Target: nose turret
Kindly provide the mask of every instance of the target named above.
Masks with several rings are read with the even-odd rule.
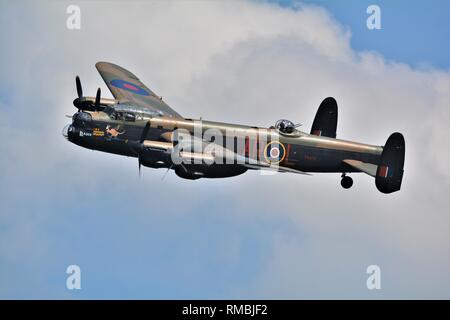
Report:
[[[72,126],[71,124],[67,124],[63,129],[62,131],[62,135],[67,139],[70,140],[69,138],[69,134],[72,130]]]

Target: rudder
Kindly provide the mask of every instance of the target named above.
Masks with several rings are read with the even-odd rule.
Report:
[[[311,135],[323,136],[327,137],[336,138],[337,123],[338,111],[337,103],[335,99],[331,97],[327,97],[329,98],[324,99],[320,105],[316,114],[311,130]]]
[[[405,154],[405,141],[403,135],[397,132],[390,135],[390,136],[387,140],[382,153],[380,162],[377,169],[375,180],[376,186],[379,191],[383,193],[391,193],[400,190],[404,169],[403,171]]]

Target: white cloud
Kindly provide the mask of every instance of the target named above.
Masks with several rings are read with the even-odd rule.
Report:
[[[269,257],[250,283],[228,290],[239,297],[377,297],[364,290],[366,265],[379,263],[387,278],[381,297],[450,297],[450,279],[446,271],[450,266],[449,167],[450,73],[437,70],[417,70],[398,62],[388,61],[375,52],[354,52],[350,46],[350,33],[321,8],[305,6],[295,11],[264,3],[242,2],[100,2],[80,2],[82,13],[82,31],[65,30],[65,2],[31,5],[3,4],[2,19],[10,27],[7,33],[3,27],[0,35],[10,44],[1,61],[0,83],[8,83],[13,89],[10,106],[0,101],[0,135],[12,137],[2,143],[0,160],[5,170],[5,182],[0,184],[5,209],[0,217],[7,222],[23,196],[35,197],[36,183],[41,181],[50,186],[40,190],[43,201],[51,198],[56,189],[67,189],[61,196],[71,202],[81,193],[90,193],[119,179],[122,183],[118,188],[132,198],[142,199],[151,194],[169,202],[175,193],[183,206],[182,211],[195,217],[204,199],[215,199],[217,208],[231,206],[230,214],[237,222],[249,216],[256,221],[262,216],[288,221],[292,226],[287,235],[275,230],[266,237],[271,239]],[[349,191],[340,190],[338,174],[303,177],[288,175],[263,177],[253,173],[223,181],[184,181],[171,176],[160,184],[160,171],[143,170],[151,179],[137,182],[135,175],[136,165],[132,160],[83,150],[63,142],[59,132],[67,120],[62,116],[74,112],[71,102],[75,95],[74,76],[80,74],[86,94],[94,93],[97,86],[108,92],[94,68],[94,62],[107,59],[130,69],[184,116],[231,122],[269,126],[280,117],[304,123],[307,132],[318,105],[326,96],[335,96],[339,106],[338,137],[381,145],[392,131],[401,131],[406,137],[406,158],[404,183],[401,192],[387,196],[378,193],[371,178],[355,174],[355,186]],[[34,241],[11,231],[2,235],[2,242],[17,243],[22,250],[31,250]],[[19,219],[17,230],[29,230],[29,237],[42,238],[41,222],[23,227]],[[239,240],[234,239],[226,256],[231,262],[239,258]],[[1,246],[0,255],[11,260],[14,247]],[[16,18],[24,13],[29,20],[27,25]],[[165,211],[163,200],[155,206]],[[168,214],[181,214],[173,207]]]

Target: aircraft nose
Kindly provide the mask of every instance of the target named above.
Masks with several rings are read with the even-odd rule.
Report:
[[[67,124],[63,129],[62,131],[62,135],[67,139],[68,139],[69,133],[70,130],[71,132],[72,126],[71,124]]]

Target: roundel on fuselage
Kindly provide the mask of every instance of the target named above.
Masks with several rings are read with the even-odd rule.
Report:
[[[264,156],[266,161],[272,164],[276,164],[279,163],[284,160],[284,159],[286,155],[286,150],[284,145],[280,142],[276,141],[272,141],[267,144],[264,151]]]

